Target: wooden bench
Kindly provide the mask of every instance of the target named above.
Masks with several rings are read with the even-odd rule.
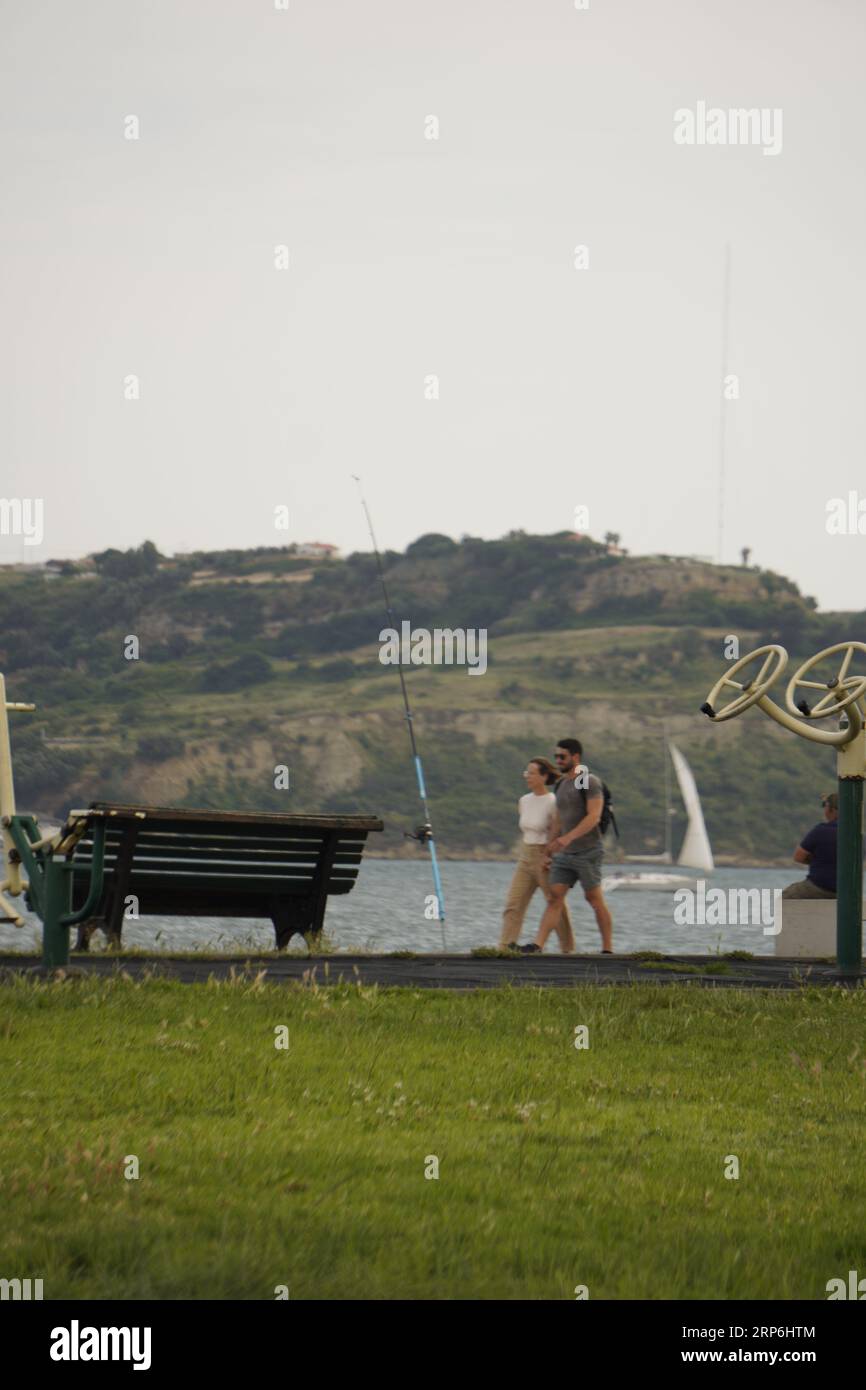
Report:
[[[128,897],[135,897],[139,916],[266,918],[273,922],[278,950],[286,946],[293,934],[318,934],[322,929],[328,896],[349,893],[356,882],[368,832],[383,830],[383,821],[373,816],[240,813],[128,805],[96,801],[85,811],[69,813],[68,826],[84,815],[88,823],[72,854],[72,904],[75,911],[84,904],[91,879],[95,825],[105,826],[104,887],[94,912],[79,928],[78,949],[87,949],[91,933],[100,926],[113,944],[119,944]]]

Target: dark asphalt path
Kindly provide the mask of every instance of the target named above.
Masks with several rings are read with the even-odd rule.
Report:
[[[227,978],[233,972],[262,973],[272,983],[301,983],[310,979],[321,985],[342,982],[370,985],[471,990],[507,985],[558,988],[592,985],[604,986],[643,983],[690,985],[718,988],[764,988],[785,989],[858,983],[839,979],[834,963],[825,960],[766,957],[749,960],[727,960],[714,956],[678,956],[649,961],[622,956],[548,956],[509,960],[476,958],[466,955],[427,955],[414,959],[343,954],[328,957],[274,956],[224,959],[175,959],[164,955],[124,957],[74,955],[71,962],[71,971],[104,976],[123,972],[136,979],[148,974],[192,984]],[[0,955],[0,978],[40,967],[39,957],[16,954]]]

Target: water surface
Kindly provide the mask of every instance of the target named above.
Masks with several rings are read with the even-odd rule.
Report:
[[[396,951],[437,952],[443,949],[442,924],[425,918],[425,907],[433,890],[428,861],[364,860],[358,881],[350,894],[329,899],[324,926],[337,951]],[[761,926],[678,926],[674,921],[674,893],[616,891],[607,898],[614,918],[614,950],[621,952],[650,949],[678,955],[744,949],[758,955],[774,953],[774,937],[763,933]],[[446,950],[459,953],[498,943],[502,909],[513,870],[510,864],[447,861],[441,866],[447,915],[443,929]],[[226,951],[274,949],[274,934],[270,922],[213,918],[192,920],[154,917],[124,924],[124,944],[154,951],[186,950]],[[724,868],[707,877],[707,883],[722,888],[781,888],[803,875],[799,869]],[[598,952],[600,943],[594,917],[578,888],[568,895],[578,952]],[[0,950],[35,951],[41,930],[38,920],[25,912],[29,925],[21,929],[0,925]],[[545,904],[539,892],[530,905],[521,940],[531,940]],[[554,936],[546,949],[554,953],[559,947]],[[97,949],[104,939],[98,933],[93,944]],[[658,863],[645,868],[659,872]],[[299,937],[292,944],[302,949]]]

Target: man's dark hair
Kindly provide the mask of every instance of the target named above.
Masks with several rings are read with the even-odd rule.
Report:
[[[579,740],[572,738],[565,738],[558,741],[556,746],[566,750],[573,755],[582,758],[583,752],[582,745]]]

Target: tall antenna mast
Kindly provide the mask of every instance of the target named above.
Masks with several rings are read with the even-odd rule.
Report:
[[[722,320],[721,381],[719,391],[718,495],[717,563],[723,564],[725,487],[727,401],[724,393],[728,362],[731,272],[731,249],[730,242],[725,243]]]

